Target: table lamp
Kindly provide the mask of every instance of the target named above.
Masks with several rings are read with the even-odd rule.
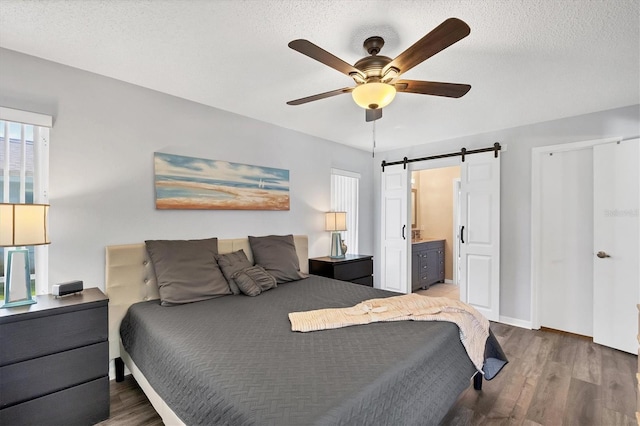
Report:
[[[49,204],[22,204],[0,203],[0,247],[17,247],[8,251],[5,281],[4,302],[0,307],[5,308],[31,304],[36,303],[31,294],[31,286],[29,256],[27,246],[50,244],[47,225]]]
[[[346,212],[327,212],[325,218],[325,231],[332,231],[331,241],[331,251],[330,258],[339,259],[346,257],[342,248],[340,231],[346,231]]]

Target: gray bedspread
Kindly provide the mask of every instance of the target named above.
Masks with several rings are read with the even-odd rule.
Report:
[[[389,296],[396,294],[359,285],[313,276],[306,279],[281,285],[256,297],[230,296],[173,307],[161,307],[157,300],[132,305],[122,323],[121,334],[124,347],[158,394],[187,425],[344,425],[429,425],[438,423],[468,383],[475,370],[459,339],[457,325],[441,322],[404,322],[382,323],[309,333],[290,332],[289,312],[332,307],[348,307],[366,299]]]

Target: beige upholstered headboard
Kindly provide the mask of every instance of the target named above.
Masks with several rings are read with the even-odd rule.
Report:
[[[156,277],[144,243],[137,244],[106,246],[105,288],[109,299],[109,336],[110,360],[120,356],[119,335],[120,324],[130,305],[143,301],[159,299]],[[254,262],[248,238],[235,239],[218,240],[218,252],[224,254],[243,249],[250,261]],[[306,235],[295,235],[294,240],[299,260],[301,272],[308,273],[308,239]]]

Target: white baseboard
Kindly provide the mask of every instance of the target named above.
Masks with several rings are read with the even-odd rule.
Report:
[[[505,324],[522,328],[528,329],[532,330],[532,326],[531,321],[523,320],[515,318],[504,316],[501,315],[499,318],[499,322]]]
[[[443,281],[448,284],[456,284],[452,281],[454,280],[446,279]]]

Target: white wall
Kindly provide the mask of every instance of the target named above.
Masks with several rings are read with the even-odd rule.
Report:
[[[85,280],[85,287],[104,287],[104,249],[106,245],[136,243],[146,239],[219,237],[228,238],[256,235],[293,233],[309,235],[310,256],[328,255],[330,243],[328,233],[324,232],[324,212],[330,208],[330,169],[334,167],[360,173],[360,252],[369,254],[373,252],[373,218],[367,214],[373,207],[371,158],[369,153],[112,79],[0,48],[0,105],[53,115],[54,125],[51,134],[50,161],[50,269],[49,284],[75,279]],[[153,152],[161,152],[286,169],[290,170],[290,211],[156,211],[154,201]]]
[[[495,141],[507,146],[507,151],[501,154],[501,285],[500,306],[501,316],[505,321],[521,324],[531,321],[531,255],[530,251],[531,199],[531,149],[535,147],[620,136],[625,139],[640,136],[640,104],[606,111],[459,138],[403,149],[379,153],[374,161],[375,201],[375,229],[380,229],[380,165],[383,160],[389,162],[401,160],[405,156],[415,158],[458,151],[463,147],[470,149],[490,147]],[[380,257],[380,247],[376,240],[375,256]]]

